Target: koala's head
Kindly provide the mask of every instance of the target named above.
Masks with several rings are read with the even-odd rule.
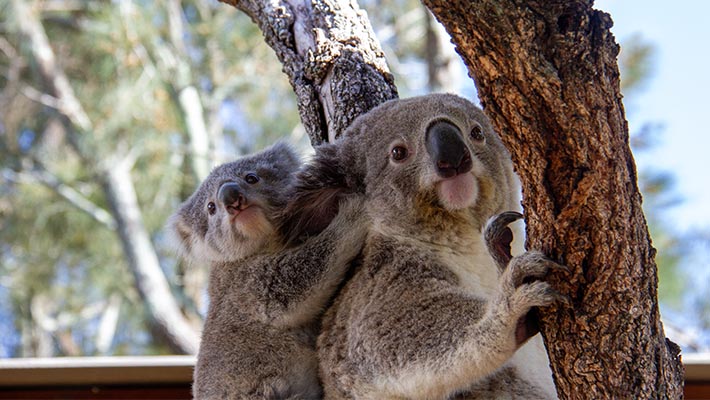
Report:
[[[365,191],[367,200],[367,208],[376,227],[414,234],[421,228],[448,229],[461,221],[480,230],[488,218],[501,211],[519,209],[519,186],[507,151],[482,111],[470,102],[455,95],[437,94],[387,102],[356,119],[338,141],[317,148],[314,160],[305,168],[299,183],[298,196],[308,198],[307,203],[317,203],[313,200],[326,191],[331,198],[334,191]],[[293,211],[298,213],[303,205],[298,205]]]
[[[182,256],[193,261],[213,263],[236,260],[248,256],[276,239],[275,220],[285,206],[296,174],[302,162],[296,152],[284,143],[278,143],[262,151],[216,167],[194,193],[185,201],[171,218],[169,223],[176,245]]]

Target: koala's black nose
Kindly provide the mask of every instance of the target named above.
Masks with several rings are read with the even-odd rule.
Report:
[[[439,175],[444,178],[449,178],[461,174],[469,172],[472,166],[472,162],[470,153],[462,137],[461,131],[454,124],[444,121],[438,121],[429,126],[426,135],[426,147],[428,152],[435,164]]]
[[[244,194],[241,190],[238,184],[229,182],[221,185],[218,191],[217,198],[224,206],[227,211],[232,215],[246,205],[247,200]]]

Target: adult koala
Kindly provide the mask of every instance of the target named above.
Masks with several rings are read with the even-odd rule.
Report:
[[[555,398],[555,392],[548,361],[539,336],[528,341],[534,333],[526,316],[532,307],[545,306],[562,298],[542,278],[557,265],[537,252],[528,252],[512,258],[504,256],[511,239],[499,239],[513,216],[493,225],[490,246],[499,253],[495,261],[487,249],[483,231],[488,220],[501,212],[519,209],[519,185],[508,153],[481,110],[459,96],[439,94],[387,102],[355,120],[339,141],[319,147],[314,158],[301,175],[297,198],[290,205],[296,226],[300,215],[311,215],[315,208],[337,199],[339,192],[365,191],[366,208],[372,222],[363,252],[362,263],[325,314],[318,342],[319,367],[326,398],[382,399],[389,398],[426,399],[468,398]]]

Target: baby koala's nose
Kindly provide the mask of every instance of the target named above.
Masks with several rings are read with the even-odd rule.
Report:
[[[230,214],[233,214],[241,210],[247,203],[246,197],[240,188],[238,184],[229,182],[223,184],[219,189],[217,196],[219,200]]]
[[[438,174],[444,178],[450,178],[470,171],[472,167],[472,162],[470,153],[463,139],[459,128],[451,123],[446,121],[438,121],[429,126],[427,131],[426,146],[428,152],[436,166]]]

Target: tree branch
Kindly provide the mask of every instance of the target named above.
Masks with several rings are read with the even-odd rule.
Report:
[[[116,228],[116,222],[112,215],[102,208],[92,202],[75,189],[68,185],[52,174],[40,163],[35,161],[27,173],[22,174],[6,169],[3,175],[15,182],[20,182],[27,179],[40,183],[53,191],[58,195],[66,200],[70,204],[79,210],[85,213],[96,221],[112,230]],[[23,176],[28,177],[23,180]]]
[[[205,120],[205,112],[202,100],[194,82],[190,63],[186,60],[188,56],[186,46],[184,42],[185,35],[183,19],[183,11],[179,0],[170,0],[166,2],[170,33],[170,41],[177,57],[178,73],[171,83],[177,95],[179,108],[182,112],[192,151],[191,158],[192,166],[198,181],[204,180],[210,172],[210,137]]]
[[[187,53],[186,46],[183,40],[185,35],[182,17],[182,9],[179,1],[169,0],[164,2],[168,19],[170,45],[166,45],[159,41],[152,41],[151,52],[141,45],[136,45],[136,53],[145,64],[149,64],[162,71],[162,76],[169,77],[167,82],[172,92],[172,97],[181,115],[190,148],[189,158],[192,171],[198,181],[204,180],[210,172],[210,145],[204,109],[200,95],[193,81],[190,63],[186,61]],[[138,17],[133,1],[122,1],[119,6],[124,28],[129,39],[135,43],[140,43],[140,39],[133,25],[133,19]]]
[[[38,19],[29,9],[24,0],[13,0],[13,7],[16,14],[16,20],[22,22],[19,26],[22,33],[26,36],[31,47],[31,51],[36,61],[42,76],[49,87],[51,95],[60,100],[60,110],[82,131],[88,132],[92,130],[92,123],[76,97],[68,79],[58,64],[45,32]]]
[[[168,282],[159,265],[159,261],[143,223],[134,188],[131,180],[129,166],[125,163],[119,162],[107,170],[104,177],[103,184],[110,207],[118,222],[118,233],[133,274],[138,291],[145,303],[160,332],[177,351],[193,354],[197,352],[199,338],[192,327],[183,316],[171,292]]]
[[[385,101],[397,97],[397,91],[385,61],[384,55],[364,13],[360,10],[355,2],[343,0],[289,0],[265,1],[220,0],[245,12],[261,29],[266,41],[274,50],[296,94],[301,119],[313,145],[336,138],[356,117]]]

